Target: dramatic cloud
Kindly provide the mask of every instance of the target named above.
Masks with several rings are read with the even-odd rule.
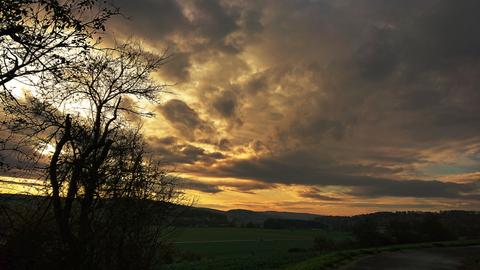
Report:
[[[211,133],[212,129],[207,122],[202,120],[198,115],[196,111],[191,108],[185,103],[180,100],[174,99],[169,101],[164,105],[159,108],[165,118],[179,131],[181,135],[191,140],[195,140],[195,135],[198,135],[198,133]]]
[[[163,163],[172,165],[185,164],[193,164],[199,162],[199,163],[210,164],[218,160],[226,159],[226,156],[220,152],[216,151],[211,152],[199,147],[187,143],[182,143],[174,137],[168,137],[158,138],[154,137],[149,139],[149,150],[155,154],[155,158]]]
[[[200,191],[206,193],[213,193],[213,194],[223,191],[216,185],[203,182],[187,179],[180,179],[180,184],[182,188],[186,189],[190,189]]]
[[[308,189],[310,190],[300,192],[300,194],[299,195],[304,198],[315,199],[313,200],[322,201],[342,201],[342,199],[328,196],[326,195],[321,195],[322,191],[318,188],[312,187],[314,188]]]
[[[172,159],[187,173],[220,181],[225,178],[264,183],[267,190],[276,185],[306,187],[295,192],[300,198],[324,201],[342,200],[342,196],[364,200],[379,198],[411,198],[436,199],[422,205],[435,205],[437,199],[476,201],[480,192],[477,179],[470,176],[480,171],[480,91],[480,52],[480,28],[474,26],[480,23],[480,19],[475,12],[480,6],[478,1],[362,1],[184,1],[159,3],[145,0],[145,5],[124,3],[133,16],[129,26],[114,25],[126,35],[136,29],[142,29],[134,34],[155,46],[161,44],[170,46],[179,59],[161,74],[165,80],[180,82],[175,88],[183,96],[167,102],[158,109],[183,140],[173,142],[167,147],[154,146],[159,156]],[[337,193],[322,192],[329,187],[337,187]],[[202,166],[189,166],[200,161]]]
[[[275,187],[275,185],[261,182],[249,181],[238,181],[232,182],[226,181],[222,181],[206,182],[198,180],[194,180],[185,178],[180,178],[179,183],[183,189],[187,189],[199,191],[206,193],[210,193],[215,194],[224,191],[228,190],[242,193],[251,194],[255,194],[255,191],[258,190],[266,189]]]
[[[147,49],[162,51],[168,48],[173,60],[158,73],[158,79],[173,84],[163,103],[156,108],[158,117],[145,123],[151,152],[159,159],[174,165],[178,172],[188,174],[190,189],[203,192],[204,205],[220,205],[227,209],[247,204],[256,209],[290,205],[306,211],[332,213],[333,209],[350,214],[349,208],[367,211],[387,209],[412,209],[479,208],[480,192],[480,31],[479,0],[458,1],[440,0],[410,1],[346,0],[337,1],[283,0],[239,1],[142,0],[138,1],[116,0],[117,4],[129,19],[117,17],[109,26],[117,39],[142,39]]]
[[[480,194],[480,182],[476,181],[462,183],[444,182],[436,180],[420,180],[379,178],[367,174],[382,174],[391,175],[397,170],[375,166],[362,166],[342,165],[332,160],[314,160],[306,153],[294,153],[281,158],[265,158],[259,159],[237,160],[222,166],[216,166],[205,174],[221,177],[234,177],[274,183],[328,186],[348,187],[348,194],[360,197],[372,198],[377,197],[407,197],[430,198],[477,199]],[[301,196],[320,199],[324,196],[317,189],[312,189]]]

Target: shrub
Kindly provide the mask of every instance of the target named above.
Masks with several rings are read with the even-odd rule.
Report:
[[[318,235],[320,236],[315,237],[314,242],[314,249],[318,251],[329,251],[334,250],[336,249],[336,245],[334,241],[323,235]]]

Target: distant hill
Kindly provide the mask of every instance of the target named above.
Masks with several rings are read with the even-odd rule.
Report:
[[[352,216],[327,216],[304,213],[288,212],[266,211],[256,211],[241,209],[237,209],[225,211],[207,208],[202,208],[187,206],[157,203],[159,207],[171,209],[172,217],[175,226],[196,227],[223,227],[242,226],[263,227],[267,225],[274,228],[325,228],[335,230],[351,231],[358,224],[366,221],[373,222],[376,226],[383,227],[387,226],[394,222],[405,224],[420,224],[423,219],[434,216],[458,235],[470,236],[477,235],[480,237],[480,211],[462,211],[458,210],[452,211],[430,212],[407,211],[399,212],[381,212]],[[21,204],[29,204],[33,201],[45,200],[45,197],[7,194],[0,194],[0,204],[8,203]]]
[[[236,223],[262,223],[268,219],[283,219],[306,220],[311,220],[322,217],[319,215],[304,213],[287,212],[267,211],[260,211],[260,212],[248,210],[240,209],[235,209],[233,210],[229,210],[224,212],[228,219],[228,220],[232,221]]]

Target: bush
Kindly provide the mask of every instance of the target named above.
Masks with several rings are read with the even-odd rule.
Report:
[[[387,244],[390,242],[387,236],[383,233],[381,231],[377,223],[370,219],[366,219],[356,224],[354,228],[353,227],[353,232],[357,241],[358,245],[365,247],[383,245]]]
[[[442,241],[455,240],[456,238],[453,232],[446,227],[437,216],[432,215],[430,216],[426,216],[421,224],[419,229],[424,239],[422,240],[431,242],[434,241]]]
[[[314,238],[314,249],[318,251],[331,251],[336,249],[337,248],[335,242],[323,235],[321,235]]]

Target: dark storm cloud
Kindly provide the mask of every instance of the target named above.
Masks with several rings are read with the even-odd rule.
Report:
[[[353,208],[372,208],[377,210],[390,211],[396,210],[401,211],[405,209],[417,209],[425,211],[426,210],[443,210],[443,208],[438,206],[434,203],[424,203],[420,202],[407,204],[398,203],[366,202],[360,202],[332,201],[328,202],[324,201],[320,201],[316,202],[309,202],[313,207],[322,206],[329,206],[338,207],[345,206]],[[281,207],[287,207],[291,208],[300,207],[306,207],[302,202],[292,201],[286,201],[275,204]],[[467,208],[471,209],[475,209],[476,206]],[[475,204],[470,204],[471,205],[473,206]]]
[[[234,91],[224,90],[217,96],[213,99],[212,106],[217,114],[218,114],[223,118],[228,120],[231,126],[237,125],[241,126],[243,123],[238,113],[239,107],[239,98]]]
[[[445,0],[405,1],[352,0],[340,1],[172,1],[158,2],[143,0],[141,4],[124,3],[132,13],[132,28],[138,29],[137,34],[153,43],[162,41],[179,54],[177,62],[163,74],[175,81],[195,81],[186,87],[197,102],[194,106],[175,99],[159,109],[183,140],[205,140],[213,129],[221,133],[213,140],[219,149],[230,154],[214,154],[187,143],[174,142],[169,146],[158,144],[158,151],[178,162],[190,163],[206,160],[211,167],[189,168],[190,172],[216,177],[227,177],[258,180],[264,183],[303,184],[313,186],[331,185],[348,188],[350,195],[362,198],[388,196],[478,200],[478,186],[473,182],[452,183],[429,179],[441,179],[441,175],[425,175],[424,169],[433,164],[440,166],[466,162],[470,169],[475,159],[472,148],[478,148],[480,125],[480,32],[479,0],[449,1]],[[248,148],[254,152],[250,158],[234,159],[238,148]],[[449,158],[431,150],[446,147],[455,158]],[[312,189],[301,196],[320,199],[324,196]],[[202,120],[197,112],[208,113],[209,122]],[[229,138],[219,143],[219,138]]]
[[[283,157],[271,158],[260,158],[248,160],[237,160],[215,168],[204,173],[220,177],[233,177],[256,180],[268,183],[297,184],[320,186],[337,186],[352,189],[348,193],[355,196],[362,197],[410,197],[433,198],[466,199],[478,200],[480,193],[480,184],[475,182],[458,183],[444,182],[436,180],[402,180],[364,175],[364,174],[389,173],[396,170],[374,165],[369,166],[361,165],[343,165],[328,159],[316,159],[305,152],[287,154]],[[303,194],[301,196],[319,199],[324,196],[312,189],[312,190]]]
[[[473,124],[480,120],[478,106],[472,105],[471,100],[479,101],[480,97],[476,89],[479,83],[478,76],[478,64],[479,56],[478,49],[480,29],[471,26],[480,22],[472,10],[479,7],[478,1],[453,2],[449,1],[424,1],[429,3],[428,8],[418,9],[417,3],[409,3],[407,10],[416,7],[417,11],[410,14],[407,21],[399,17],[389,20],[389,27],[375,31],[354,55],[355,61],[353,67],[359,72],[355,74],[356,82],[373,84],[366,96],[381,90],[385,92],[370,101],[370,112],[390,117],[379,121],[388,121],[409,136],[426,141],[436,141],[467,138],[478,134],[478,125]],[[407,12],[399,5],[385,5],[396,12]],[[395,111],[378,105],[389,104]],[[383,5],[377,3],[374,8]]]
[[[477,48],[480,44],[480,29],[473,26],[478,24],[480,20],[476,14],[476,10],[480,9],[480,2],[472,0],[458,2],[446,1],[433,1],[430,9],[426,9],[416,17],[412,24],[405,26],[405,31],[402,35],[404,41],[401,45],[407,46],[401,55],[419,68],[439,69],[450,68],[447,63],[451,61],[465,63],[474,61],[480,57],[480,54]]]
[[[193,129],[200,127],[202,125],[202,121],[199,117],[197,113],[185,103],[182,101],[173,99],[169,101],[164,105],[160,108],[165,118],[174,124],[177,124],[186,127],[190,127]]]
[[[172,136],[165,136],[167,137],[157,138],[151,138],[151,140],[154,140],[156,144],[165,145],[171,145],[175,144],[178,140],[176,137]]]
[[[399,166],[403,164],[428,164],[428,160],[425,160],[424,157],[414,151],[409,150],[403,151],[405,152],[399,151],[390,151],[383,149],[379,149],[370,148],[366,149],[357,150],[362,159],[368,161],[373,164],[395,165]]]
[[[161,71],[162,77],[168,78],[169,81],[173,81],[176,83],[181,83],[186,81],[190,78],[190,73],[189,69],[191,65],[191,62],[189,54],[183,53],[174,53],[171,57],[170,62],[162,67]]]
[[[219,149],[225,151],[230,150],[231,144],[231,143],[228,139],[224,138],[222,138],[218,143],[218,145]]]
[[[184,136],[188,138],[193,140],[195,138],[196,132],[211,133],[212,129],[210,125],[199,117],[198,113],[181,100],[174,99],[169,101],[165,104],[159,107],[159,109],[165,118]]]
[[[181,184],[182,188],[200,191],[202,192],[215,194],[221,192],[225,190],[229,190],[243,193],[254,194],[256,190],[268,189],[274,187],[274,184],[259,182],[240,181],[234,182],[220,181],[210,182],[206,182],[192,179],[180,178],[179,183]]]
[[[223,40],[227,35],[236,30],[238,26],[236,22],[239,16],[238,10],[227,10],[221,3],[223,2],[219,1],[200,0],[198,1],[193,1],[194,9],[196,13],[196,18],[195,22],[197,26],[197,31],[200,31],[202,35],[218,41]]]
[[[339,140],[343,138],[348,127],[347,123],[337,120],[325,119],[321,114],[317,114],[310,118],[300,118],[299,121],[295,121],[293,125],[289,127],[294,133],[302,138],[313,140],[317,140],[325,136],[329,136]]]
[[[342,199],[341,198],[337,198],[324,195],[320,194],[323,192],[321,190],[315,187],[312,188],[306,191],[301,192],[298,194],[302,197],[316,200],[321,201],[342,201]]]
[[[252,94],[254,95],[258,93],[259,92],[265,91],[268,87],[269,82],[268,81],[268,76],[265,71],[264,73],[256,74],[246,83],[244,87],[244,91],[248,94]]]
[[[439,198],[460,199],[465,199],[480,200],[480,185],[474,182],[462,183],[456,183],[444,182],[433,180],[406,180],[402,181],[385,179],[377,179],[378,183],[373,183],[367,186],[354,187],[353,191],[350,194],[355,196],[371,198],[384,196],[403,197]]]
[[[116,18],[111,22],[112,28],[121,31],[124,35],[140,37],[153,43],[160,42],[186,53],[190,53],[190,49],[201,50],[218,50],[228,53],[236,53],[239,49],[226,41],[229,35],[239,29],[240,25],[248,31],[258,31],[259,27],[258,22],[258,14],[248,10],[243,11],[235,8],[229,3],[222,1],[177,1],[173,0],[159,1],[145,0],[136,2],[125,0],[117,0],[116,4],[125,13],[129,20],[122,17]],[[187,43],[182,43],[186,40],[178,40],[178,36],[189,39]]]
[[[370,181],[370,179],[358,177],[357,175],[368,174],[393,174],[402,171],[396,168],[385,167],[380,164],[371,164],[367,165],[357,164],[341,164],[333,158],[318,156],[307,150],[303,151],[293,151],[277,156],[263,156],[249,159],[233,160],[226,161],[210,170],[206,168],[198,168],[198,171],[207,170],[207,174],[216,175],[220,177],[237,177],[247,179],[261,180],[265,182],[291,184],[302,184],[315,185],[315,184],[348,186],[351,185],[359,185],[363,181]]]
[[[319,19],[309,19],[301,20],[287,15],[284,20],[293,22],[288,27],[304,25],[297,32],[308,31],[305,36],[312,36],[314,45],[316,35],[326,37],[326,44],[343,44],[337,48],[325,48],[336,61],[321,64],[322,60],[316,60],[323,51],[319,40],[317,53],[306,46],[303,56],[296,57],[297,63],[291,70],[302,68],[298,63],[319,61],[320,65],[305,65],[303,73],[313,72],[321,79],[327,71],[332,82],[325,85],[311,97],[302,95],[309,102],[294,101],[303,103],[293,113],[293,124],[285,127],[284,132],[307,138],[318,138],[323,134],[329,134],[341,139],[350,129],[367,124],[357,116],[375,117],[393,126],[392,133],[396,129],[411,137],[418,137],[425,141],[471,137],[479,132],[478,126],[471,123],[478,121],[479,108],[464,97],[480,100],[476,87],[463,86],[459,89],[460,78],[467,77],[477,86],[476,74],[464,74],[478,69],[477,39],[479,35],[477,27],[469,27],[478,24],[479,20],[471,11],[478,3],[471,2],[430,1],[399,3],[368,1],[345,1],[343,5],[336,5],[332,2],[321,2],[322,11],[318,5],[305,2],[299,4],[298,12],[306,15],[312,12],[318,13]],[[374,134],[377,127],[384,128],[381,122],[368,130]],[[289,62],[289,54],[282,58],[284,67]],[[309,23],[320,27],[308,32]],[[280,0],[279,6],[289,6]],[[326,25],[331,25],[333,29],[325,29]],[[320,19],[330,19],[327,24]],[[284,50],[280,45],[274,49]],[[354,44],[349,47],[342,47],[346,44]],[[288,48],[289,44],[285,42],[283,46]],[[322,65],[330,65],[324,70]],[[366,16],[348,16],[354,14]],[[310,79],[313,85],[316,79]],[[312,60],[304,59],[309,56]]]
[[[213,151],[208,151],[202,148],[177,140],[177,138],[169,136],[161,138],[152,137],[148,138],[148,144],[149,151],[155,154],[155,159],[162,161],[164,163],[173,165],[192,164],[199,162],[209,164],[216,162],[214,161],[225,159],[225,155],[219,152]]]
[[[234,93],[230,91],[223,91],[221,95],[216,98],[213,103],[213,107],[224,117],[231,117],[235,115],[235,114],[237,103],[236,97]]]
[[[137,1],[123,0],[116,0],[115,4],[120,8],[127,18],[123,17],[124,16],[114,18],[110,23],[116,31],[120,31],[129,36],[140,36],[148,40],[153,41],[162,40],[177,32],[186,32],[191,26],[191,24],[184,14],[180,5],[177,1],[173,0],[152,1],[152,0]]]
[[[363,44],[354,55],[355,63],[359,68],[359,75],[365,79],[374,80],[378,80],[386,77],[394,71],[398,62],[398,57],[393,46],[390,45],[390,34],[386,31],[379,31],[374,36],[374,40],[370,41],[370,43]]]
[[[213,194],[218,193],[222,191],[217,185],[199,181],[189,179],[181,178],[179,182],[182,187],[182,188],[200,191],[206,193],[211,193]]]
[[[264,31],[264,37],[258,43],[266,57],[273,57],[270,64],[271,69],[283,68],[289,71],[282,75],[298,76],[295,70],[299,69],[298,74],[312,74],[311,83],[322,86],[323,95],[317,90],[308,97],[300,84],[294,88],[279,80],[270,80],[292,91],[300,91],[295,101],[306,99],[313,101],[293,107],[292,118],[298,120],[279,128],[301,138],[316,138],[323,133],[341,140],[352,126],[361,125],[356,117],[362,112],[383,122],[386,116],[411,136],[418,136],[426,140],[451,136],[444,123],[456,123],[458,136],[475,134],[479,129],[464,121],[479,121],[474,117],[467,117],[479,113],[472,101],[480,99],[475,87],[452,90],[462,79],[465,68],[479,69],[472,65],[477,64],[480,29],[475,27],[480,21],[475,12],[480,4],[476,1],[464,1],[458,2],[433,0],[392,2],[378,1],[344,1],[340,2],[322,1],[264,1],[236,4],[226,1],[146,1],[133,5],[131,1],[119,1],[119,6],[126,5],[125,10],[134,14],[130,25],[141,31],[140,36],[158,40],[170,39],[172,35],[180,33],[185,38],[186,44],[196,44],[197,40],[203,40],[201,45],[213,51],[228,47],[225,42],[228,35]],[[190,65],[196,61],[191,59],[190,53],[198,54],[204,51],[195,47],[186,48],[174,46],[173,50],[180,50],[177,62],[165,68],[171,79],[183,81],[188,78]],[[213,107],[223,117],[232,115],[239,107],[238,101],[231,95],[221,95],[204,104]],[[267,88],[266,79],[252,79],[245,91],[260,91]],[[402,114],[408,113],[409,123],[402,123]],[[325,76],[333,82],[328,83],[322,82]],[[255,45],[247,42],[243,47]],[[467,77],[473,77],[479,74],[471,74]],[[175,44],[181,42],[170,40]],[[465,97],[471,97],[469,102]]]
[[[460,2],[444,1],[422,1],[429,3],[424,9],[419,9],[418,3],[396,4],[389,4],[375,3],[371,5],[374,10],[380,6],[384,6],[400,14],[417,9],[404,19],[398,16],[389,20],[389,27],[375,31],[359,49],[354,54],[354,69],[358,69],[357,80],[377,84],[375,88],[384,91],[389,90],[391,97],[385,102],[390,102],[402,111],[427,113],[427,120],[425,124],[441,128],[442,122],[459,124],[459,128],[468,129],[469,121],[472,110],[478,112],[464,97],[468,97],[478,100],[479,96],[477,91],[467,85],[458,88],[459,79],[477,75],[469,74],[473,70],[478,70],[478,62],[480,55],[478,48],[480,44],[480,29],[471,26],[480,23],[479,17],[473,12],[480,7],[479,1],[464,1]],[[414,120],[421,118],[421,115],[411,115]],[[478,85],[478,80],[475,80],[474,85]],[[369,92],[376,93],[374,88]]]
[[[223,186],[234,191],[240,192],[243,193],[255,194],[255,191],[259,190],[270,189],[275,187],[277,186],[273,183],[259,182],[258,180],[257,182],[243,181],[230,182],[220,181],[218,184]]]

